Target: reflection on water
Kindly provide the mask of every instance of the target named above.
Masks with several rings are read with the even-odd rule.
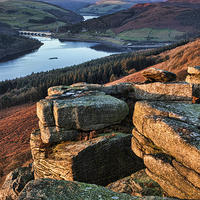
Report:
[[[77,42],[65,41],[59,41],[58,39],[46,38],[40,37],[42,38],[36,38],[45,44],[37,50],[32,51],[25,55],[20,54],[15,56],[10,56],[4,59],[0,64],[0,81],[8,79],[13,79],[17,77],[22,77],[31,74],[32,72],[37,73],[35,72],[47,71],[52,69],[61,68],[68,66],[72,66],[78,64],[98,58],[104,57],[110,55],[114,53],[119,53],[119,50],[112,49],[112,51],[104,49],[98,48],[96,50],[92,47],[98,46],[98,43]],[[57,57],[59,59],[48,59],[53,57]]]

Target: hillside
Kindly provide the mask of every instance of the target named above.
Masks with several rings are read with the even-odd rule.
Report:
[[[45,2],[59,6],[68,10],[70,10],[74,12],[78,13],[78,10],[96,2],[96,0],[70,0],[66,1],[60,0],[42,0],[40,1]]]
[[[52,30],[58,28],[58,27],[66,24],[70,24],[79,22],[83,20],[83,17],[73,12],[48,3],[24,0],[20,1],[14,0],[10,0],[12,1],[6,1],[0,2],[0,21],[9,25],[13,28],[17,29],[34,30],[41,30],[39,31],[46,30]]]
[[[102,16],[118,12],[124,10],[125,10],[129,8],[138,3],[150,3],[160,1],[158,0],[100,0],[102,1],[98,1],[95,3],[80,9],[77,11],[82,15],[93,15]],[[161,1],[163,0],[159,0]]]
[[[82,22],[70,27],[66,27],[66,30],[70,30],[74,31],[79,32],[79,34],[95,35],[110,37],[120,40],[126,41],[131,44],[134,42],[173,42],[200,34],[200,19],[199,14],[200,2],[196,3],[189,1],[170,1],[154,3],[144,3],[135,5],[129,9],[109,15],[89,20]],[[83,34],[82,30],[86,30]],[[61,31],[64,31],[63,26]]]
[[[200,66],[200,41],[198,38],[196,41],[188,43],[188,44],[178,47],[169,51],[164,52],[154,57],[155,59],[160,60],[164,60],[164,61],[155,65],[154,65],[150,67],[155,67],[161,69],[173,72],[178,75],[179,78],[183,80],[187,74],[186,72],[189,65],[190,66]],[[131,74],[120,79],[107,84],[115,84],[119,82],[127,82],[144,81],[144,78],[141,73],[143,70],[140,71],[133,74]]]

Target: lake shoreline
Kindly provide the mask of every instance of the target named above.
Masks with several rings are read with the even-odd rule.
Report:
[[[64,41],[82,42],[90,42],[97,43],[110,46],[115,48],[122,52],[130,52],[134,51],[131,49],[149,49],[158,48],[163,46],[172,44],[173,43],[165,42],[132,42],[135,44],[129,45],[115,44],[117,43],[101,40],[101,37],[98,37],[94,39],[85,39],[77,37],[64,37],[56,35],[52,35],[52,38],[58,39]]]
[[[14,60],[12,59],[6,59],[6,58],[11,56],[12,57],[17,57],[22,56],[35,50],[39,49],[43,44],[39,45],[38,45],[32,48],[20,51],[18,51],[11,53],[5,54],[5,55],[0,57],[0,62],[9,61],[10,60]]]

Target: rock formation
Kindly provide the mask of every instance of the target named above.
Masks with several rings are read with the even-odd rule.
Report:
[[[30,140],[32,155],[34,160],[35,178],[52,178],[60,180],[74,180],[101,185],[106,185],[123,177],[135,172],[144,167],[142,159],[138,158],[131,150],[131,134],[124,134],[114,133],[106,136],[102,136],[86,141],[77,141],[83,131],[92,131],[104,128],[112,124],[120,123],[129,112],[127,104],[123,101],[99,91],[92,91],[76,85],[69,87],[55,87],[48,90],[49,96],[37,103],[37,114],[39,119],[40,129],[33,132]],[[99,88],[99,85],[88,85],[89,89]]]
[[[133,118],[133,122],[136,128],[133,131],[132,148],[136,155],[144,159],[144,162],[147,168],[147,174],[160,184],[161,187],[166,191],[169,196],[184,199],[200,199],[200,144],[200,133],[199,129],[200,121],[200,105],[196,104],[153,102],[136,102]]]
[[[145,92],[141,92],[145,98],[139,98],[141,99],[154,100],[152,101],[139,101],[135,103],[133,118],[133,123],[135,127],[132,132],[133,135],[132,140],[132,149],[139,157],[143,158],[147,174],[161,186],[169,196],[184,199],[200,199],[200,129],[199,131],[200,123],[200,104],[195,104],[179,102],[164,102],[163,99],[167,100],[164,94],[170,89],[166,86],[163,90],[159,91],[160,87],[163,83],[153,83],[155,87],[145,85],[141,85],[140,89],[144,89]],[[187,93],[184,86],[181,88],[179,83],[178,90],[174,84],[174,90],[171,87],[170,94],[171,98],[167,99],[172,101],[174,95],[177,100],[178,100],[177,96],[184,96],[185,94],[186,100],[191,100],[192,95],[199,96],[199,86],[194,82],[189,83]],[[191,74],[190,77],[199,75],[199,67],[189,67],[187,72]],[[179,90],[179,95],[175,92]],[[158,78],[156,74],[154,78]],[[159,88],[155,86],[159,84]],[[174,82],[170,83],[171,86]],[[159,101],[157,100],[162,100],[163,102]],[[181,98],[179,100],[183,99],[185,98]]]
[[[110,190],[104,187],[96,185],[73,181],[67,181],[48,179],[39,179],[34,181],[30,181],[26,186],[17,199],[18,200],[26,200],[31,199],[38,200],[42,199],[55,200],[64,200],[62,199],[69,200],[78,200],[82,199],[99,200],[110,199],[110,200],[114,199],[123,200],[172,200],[171,198],[159,197],[136,197],[123,193],[117,193]]]
[[[16,200],[16,199],[19,194],[23,189],[28,182],[34,179],[34,175],[32,167],[32,165],[28,166],[30,167],[21,167],[16,169],[8,174],[6,179],[1,189],[0,190],[0,199],[3,200]]]
[[[120,100],[109,95],[105,95],[99,92],[85,92],[77,91],[75,93],[69,92],[64,94],[60,100],[59,97],[51,97],[51,99],[40,100],[37,104],[37,115],[40,121],[39,123],[40,127],[42,141],[45,143],[59,142],[64,141],[74,140],[78,134],[77,130],[88,131],[93,130],[97,130],[116,123],[120,123],[125,117],[129,113],[128,107],[126,103]]]

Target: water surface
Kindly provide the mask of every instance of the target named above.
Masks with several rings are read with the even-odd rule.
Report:
[[[33,72],[36,73],[36,72],[47,71],[53,69],[61,68],[75,65],[98,58],[104,57],[115,53],[119,53],[118,51],[113,49],[110,52],[110,49],[105,50],[96,50],[96,46],[101,45],[97,43],[80,42],[62,41],[55,39],[43,37],[38,37],[39,40],[45,44],[39,48],[39,49],[13,60],[5,61],[0,63],[0,81],[3,81],[7,79],[13,79],[17,77],[23,77],[29,75]],[[50,59],[55,58],[57,59]],[[11,59],[11,57],[8,58]]]

